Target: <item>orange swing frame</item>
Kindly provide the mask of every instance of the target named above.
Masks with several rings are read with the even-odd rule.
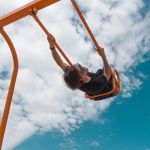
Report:
[[[18,69],[18,60],[15,48],[12,42],[7,34],[4,30],[3,28],[7,25],[12,23],[20,19],[29,15],[31,15],[45,33],[48,36],[52,36],[45,27],[39,19],[36,14],[38,10],[40,10],[48,6],[60,1],[61,0],[49,0],[51,1],[45,0],[34,0],[34,1],[27,4],[14,11],[11,12],[4,16],[0,17],[0,32],[6,41],[7,42],[12,54],[14,63],[14,68],[9,88],[5,106],[0,125],[0,150],[1,150],[5,132],[9,114],[11,104],[14,90],[17,77]],[[113,82],[113,89],[110,91],[109,92],[93,96],[90,96],[85,93],[85,97],[90,99],[94,99],[97,97],[106,95],[111,94],[115,92],[118,94],[120,93],[120,81],[118,73],[116,69],[115,68],[112,72]],[[97,42],[86,21],[85,20],[79,8],[74,0],[71,0],[72,3],[74,7],[82,21],[90,36],[92,40],[96,47],[96,49],[100,48],[100,47]],[[57,43],[55,40],[55,45],[57,49],[71,67],[72,63],[68,58],[64,52]]]

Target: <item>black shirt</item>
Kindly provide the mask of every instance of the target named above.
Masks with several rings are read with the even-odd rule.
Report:
[[[107,82],[106,76],[103,74],[103,70],[102,69],[98,69],[96,73],[94,73],[88,72],[88,76],[92,77],[91,78],[89,82],[88,83],[84,83],[81,87],[80,90],[87,93],[87,94],[91,96],[107,92],[111,90],[112,88],[112,81],[111,77]]]

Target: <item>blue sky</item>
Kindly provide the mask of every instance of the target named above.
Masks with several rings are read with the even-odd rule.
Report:
[[[45,36],[38,27],[31,17],[27,17],[19,21],[5,27],[5,29],[11,38],[16,48],[19,60],[19,70],[16,85],[5,136],[3,146],[3,150],[42,150],[101,150],[150,150],[150,111],[149,107],[150,103],[149,89],[150,81],[150,24],[150,5],[149,0],[134,0],[130,1],[122,0],[94,0],[91,4],[91,0],[79,0],[78,3],[83,11],[90,26],[98,41],[105,49],[110,65],[116,67],[120,74],[122,90],[121,95],[116,98],[98,102],[85,101],[82,92],[69,90],[62,81],[62,73],[53,60],[49,52],[48,43]],[[80,21],[76,13],[68,0],[64,0],[43,10],[38,14],[50,32],[54,35],[58,42],[74,63],[79,62],[88,67],[92,72],[103,66],[100,58],[94,50],[86,32],[82,26]],[[13,65],[10,53],[7,45],[1,36],[0,39],[0,95],[0,116],[1,118],[6,97]],[[31,0],[16,1],[16,0],[7,1],[0,1],[0,15],[3,15],[31,1]]]

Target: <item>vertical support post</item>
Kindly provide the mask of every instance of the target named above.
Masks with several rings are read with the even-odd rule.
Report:
[[[14,46],[11,40],[7,34],[4,30],[4,29],[0,27],[0,32],[6,41],[10,49],[13,59],[14,67],[12,75],[10,84],[7,97],[6,100],[6,102],[3,114],[2,119],[0,126],[0,150],[1,150],[4,137],[5,132],[8,119],[10,108],[12,100],[14,90],[17,76],[18,70],[18,59],[16,51]]]

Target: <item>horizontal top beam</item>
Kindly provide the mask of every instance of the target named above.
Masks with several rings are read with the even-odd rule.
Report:
[[[0,18],[0,27],[3,27],[20,19],[28,15],[29,15],[29,10],[35,7],[38,10],[40,10],[59,1],[61,0],[34,0],[34,1],[27,4],[17,9],[16,10],[9,13],[1,17]]]

